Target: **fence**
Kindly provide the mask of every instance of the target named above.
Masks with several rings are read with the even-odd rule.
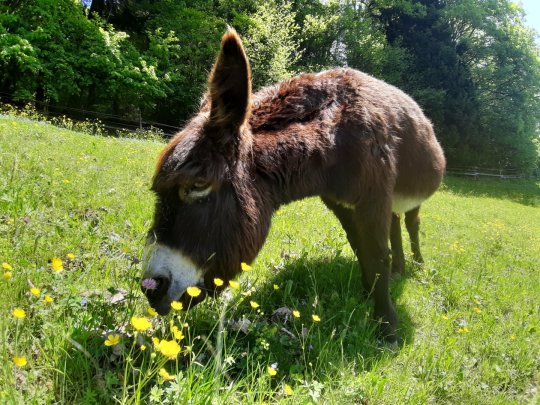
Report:
[[[446,171],[447,174],[453,176],[471,177],[477,180],[482,177],[489,178],[497,178],[502,180],[511,179],[515,179],[522,178],[523,174],[517,170],[509,168],[503,169],[496,169],[473,167],[448,167]]]

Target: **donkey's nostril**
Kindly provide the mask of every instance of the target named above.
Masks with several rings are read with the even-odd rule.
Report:
[[[155,301],[166,295],[171,282],[169,278],[163,277],[157,277],[155,278],[147,278],[143,280],[141,284],[141,288],[144,293],[148,298],[151,304]]]

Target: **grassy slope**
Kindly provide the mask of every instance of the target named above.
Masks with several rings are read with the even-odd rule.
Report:
[[[422,244],[426,265],[422,268],[407,267],[408,276],[391,284],[401,321],[404,344],[395,351],[379,346],[370,317],[371,305],[359,296],[360,279],[351,251],[335,218],[314,198],[286,206],[276,214],[270,236],[253,269],[242,277],[243,285],[254,284],[257,290],[246,300],[236,293],[225,318],[237,319],[244,315],[253,322],[247,337],[226,327],[224,350],[225,364],[214,360],[215,330],[223,300],[208,302],[186,315],[191,326],[189,340],[200,364],[175,363],[183,376],[177,380],[177,401],[193,398],[195,403],[206,403],[212,398],[231,403],[293,402],[354,403],[523,403],[539,401],[540,372],[539,315],[540,265],[540,194],[537,182],[478,182],[448,178],[442,189],[423,207]],[[147,308],[136,287],[139,267],[132,264],[132,256],[140,257],[152,212],[153,197],[148,189],[155,159],[162,144],[89,136],[19,119],[0,117],[0,261],[13,265],[13,278],[0,281],[0,401],[15,402],[42,401],[75,403],[147,401],[149,392],[155,397],[167,395],[157,378],[130,388],[132,365],[115,357],[103,343],[106,330],[122,331],[130,316]],[[248,300],[256,300],[267,316],[279,307],[299,308],[302,319],[275,324],[249,307]],[[70,252],[77,256],[62,273],[52,274],[48,262],[54,256],[63,257]],[[31,282],[56,300],[47,306],[27,293]],[[110,287],[128,290],[127,301],[114,304],[105,290]],[[10,358],[15,354],[26,354],[29,363],[23,368],[14,367]],[[15,305],[26,309],[27,317],[17,323],[10,314]],[[278,376],[271,378],[266,374],[266,365],[278,362]],[[282,390],[285,382],[293,388],[294,396],[288,398]],[[316,312],[323,320],[315,325],[309,317]],[[217,363],[222,368],[218,377],[213,374]],[[157,325],[167,325],[168,319],[155,321]]]

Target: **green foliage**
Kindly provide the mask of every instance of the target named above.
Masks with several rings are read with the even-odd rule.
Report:
[[[141,270],[135,259],[142,256],[154,202],[149,188],[155,161],[164,144],[75,133],[21,117],[1,116],[0,123],[0,265],[11,265],[11,277],[0,267],[0,403],[167,403],[296,404],[417,403],[513,404],[538,403],[537,381],[540,375],[540,316],[537,302],[540,279],[540,183],[531,181],[481,181],[447,178],[441,190],[422,206],[422,246],[426,265],[418,267],[408,260],[405,277],[391,281],[391,293],[400,316],[402,342],[397,349],[378,343],[371,302],[361,295],[361,274],[340,224],[318,199],[311,198],[285,206],[275,213],[268,240],[250,271],[239,277],[241,288],[214,300],[208,299],[191,311],[151,318],[153,329],[135,334],[130,322],[131,315],[151,317],[138,284]],[[176,360],[167,361],[156,349],[150,337],[172,340],[170,322],[182,329],[181,352]],[[63,258],[63,271],[56,273],[49,262],[54,257]],[[19,368],[13,362],[13,355],[25,355],[28,364]],[[11,313],[16,306],[26,310],[26,318],[17,320]],[[111,333],[121,336],[116,346],[104,345]],[[173,378],[167,383],[158,371],[164,367]],[[39,298],[29,292],[31,285],[41,289]],[[299,319],[286,313],[291,308],[300,311]],[[267,367],[276,366],[277,376],[270,377]],[[52,304],[42,301],[46,293],[53,298]],[[293,395],[286,395],[285,384],[289,385]],[[311,314],[317,314],[322,321],[314,322]]]

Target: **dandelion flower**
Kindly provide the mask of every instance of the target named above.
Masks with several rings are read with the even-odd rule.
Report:
[[[183,309],[183,304],[181,302],[177,301],[172,301],[171,304],[171,308],[176,311],[179,311]]]
[[[187,290],[188,295],[192,297],[198,297],[201,293],[201,289],[197,287],[191,286],[193,287],[188,287]]]
[[[267,369],[268,374],[272,377],[276,376],[277,374],[277,369],[272,366],[268,366]]]
[[[19,308],[18,307],[13,309],[12,314],[15,318],[21,319],[25,317],[26,316],[26,312],[23,310],[25,309]]]
[[[146,317],[132,317],[131,320],[131,325],[138,331],[145,331],[151,327],[151,324]]]
[[[12,271],[13,269],[11,265],[5,262],[2,263],[2,268],[7,271]]]
[[[72,253],[68,253],[66,256],[67,259],[70,260],[74,260],[76,256]]]
[[[482,311],[480,308],[476,307],[472,309],[474,310],[473,311],[478,314],[480,314]]]
[[[320,320],[321,320],[319,316],[315,314],[313,314],[312,317],[313,321],[316,322],[320,322]]]
[[[290,385],[286,384],[284,386],[284,392],[287,396],[291,396],[295,393],[294,392]]]
[[[281,287],[279,285],[275,284],[273,284],[273,289],[275,290],[277,290]]]
[[[165,357],[169,359],[175,359],[178,354],[180,353],[181,349],[180,345],[177,342],[173,340],[169,341],[165,340],[161,340],[157,346],[156,347],[157,350]]]
[[[238,289],[240,287],[240,283],[236,281],[232,280],[230,281],[229,282],[229,286],[234,289]]]
[[[54,257],[51,261],[51,266],[52,270],[56,273],[58,273],[64,270],[63,267],[63,263],[61,259],[57,257]]]
[[[157,288],[157,282],[156,280],[151,278],[146,278],[148,279],[144,279],[141,284],[141,287],[148,290],[153,290]]]
[[[30,292],[33,296],[38,297],[40,296],[40,292],[41,293],[39,288],[33,287],[30,290]]]
[[[241,265],[241,267],[242,271],[247,272],[251,270],[252,268],[251,266],[246,263],[242,262]]]
[[[108,347],[117,345],[120,341],[120,335],[118,334],[111,334],[107,336],[107,338],[104,343]]]
[[[218,287],[222,286],[224,283],[224,281],[222,279],[218,278],[214,278],[214,284]]]
[[[5,278],[6,280],[11,278],[12,276],[12,272],[10,271],[4,271],[3,276],[4,280]]]
[[[151,316],[153,317],[157,316],[157,312],[152,308],[150,306],[147,310],[147,313]]]
[[[159,376],[163,378],[165,381],[169,381],[174,379],[176,377],[171,376],[164,368],[161,368],[159,371]]]
[[[45,295],[43,302],[46,304],[50,304],[53,303],[53,298],[49,295]]]
[[[250,304],[253,309],[255,309],[259,308],[260,305],[256,302],[254,301],[250,301]]]
[[[14,356],[13,358],[13,362],[16,366],[21,367],[25,366],[27,364],[27,360],[25,356]]]
[[[295,318],[299,318],[300,316],[300,312],[298,310],[294,310],[293,309],[292,314]]]

